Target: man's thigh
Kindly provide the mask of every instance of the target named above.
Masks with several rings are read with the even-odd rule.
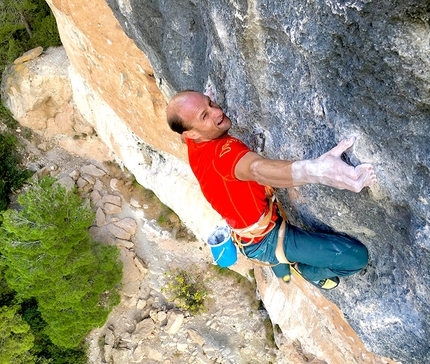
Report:
[[[288,224],[284,241],[284,247],[287,258],[291,261],[298,262],[318,267],[323,267],[335,269],[342,269],[355,270],[363,268],[367,264],[368,258],[368,253],[366,247],[356,239],[334,234],[326,234],[306,231]]]

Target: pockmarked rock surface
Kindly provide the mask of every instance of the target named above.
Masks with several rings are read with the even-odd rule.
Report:
[[[152,189],[163,202],[170,206],[199,237],[205,238],[214,227],[218,218],[203,199],[184,157],[185,153],[178,137],[167,131],[164,114],[165,100],[176,91],[186,88],[202,90],[211,82],[218,102],[234,122],[232,132],[265,156],[288,159],[317,157],[348,135],[358,136],[355,146],[345,157],[352,163],[370,162],[376,165],[379,184],[357,195],[320,186],[309,186],[277,192],[294,223],[311,228],[336,231],[354,236],[365,243],[370,253],[370,264],[362,273],[342,281],[341,287],[326,296],[340,308],[346,320],[369,351],[407,363],[429,362],[430,320],[430,283],[429,130],[429,9],[426,1],[357,1],[221,2],[135,2],[108,0],[109,8],[103,0],[91,1],[73,0],[68,2],[48,1],[54,12],[71,65],[69,74],[74,103],[104,142],[145,187]],[[290,302],[306,302],[299,308],[301,317],[305,308],[319,319],[320,334],[345,326],[325,321],[330,315],[307,298],[313,290],[305,285],[279,291],[268,274],[271,285],[265,285],[261,275],[262,296],[272,318],[276,317],[285,337],[296,335],[295,352],[317,353],[320,360],[339,362],[320,356],[321,339],[307,320],[298,321],[294,310],[282,310]],[[371,354],[359,354],[347,339],[338,342],[332,356],[354,358],[355,362],[375,362]],[[140,75],[134,71],[143,62],[145,66]],[[314,342],[309,341],[308,332],[314,332]]]

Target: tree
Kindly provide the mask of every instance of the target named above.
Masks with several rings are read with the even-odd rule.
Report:
[[[21,314],[24,320],[30,325],[31,331],[35,338],[34,345],[30,351],[33,356],[37,357],[37,364],[49,363],[54,364],[88,364],[87,350],[88,349],[87,345],[82,345],[75,349],[68,349],[59,347],[53,344],[45,332],[47,324],[42,318],[38,309],[38,305],[36,299],[29,299],[31,300],[26,300],[21,303]]]
[[[4,306],[0,308],[0,364],[20,363],[30,364],[35,362],[34,357],[30,355],[28,351],[33,347],[34,342],[34,338],[30,332],[30,327],[17,312],[19,310],[19,306]]]
[[[15,136],[9,132],[0,133],[0,212],[6,208],[9,201],[8,195],[20,186],[29,176],[31,172],[20,169],[19,165],[21,161],[21,157],[17,150],[17,141]]]
[[[59,46],[61,43],[55,19],[49,7],[44,0],[0,0],[0,72],[2,72],[6,64],[11,62],[24,52],[37,46],[41,46],[45,48],[51,46]]]
[[[22,207],[22,211],[8,210],[3,214],[3,224],[0,231],[0,251],[6,260],[5,277],[9,286],[16,291],[18,297],[23,299],[36,298],[38,307],[43,319],[47,324],[45,331],[54,344],[67,348],[76,348],[91,328],[103,325],[113,306],[119,303],[118,285],[122,275],[122,265],[118,259],[119,250],[115,247],[92,241],[88,231],[94,220],[94,214],[86,202],[73,192],[67,191],[51,178],[45,178],[17,198]]]
[[[32,36],[33,35],[31,29],[30,22],[34,12],[36,11],[37,5],[30,0],[4,0],[0,2],[0,44],[7,52],[1,52],[9,57],[1,61],[12,62],[17,56],[17,54],[11,54],[10,46],[16,46],[16,40],[20,43],[27,43]]]
[[[58,31],[57,27],[56,20],[51,11],[44,15],[41,14],[35,19],[33,37],[31,41],[32,45],[35,46],[39,45],[45,48],[52,46],[57,46],[61,45],[61,40]],[[43,1],[46,7],[47,7],[46,3],[47,2]]]

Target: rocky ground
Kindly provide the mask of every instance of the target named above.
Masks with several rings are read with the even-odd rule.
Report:
[[[28,154],[27,165],[40,176],[49,175],[54,176],[67,188],[77,187],[82,196],[89,199],[96,215],[90,234],[97,240],[118,246],[124,266],[121,303],[113,310],[104,327],[93,330],[88,336],[90,363],[246,363],[281,363],[273,338],[273,328],[267,314],[258,298],[252,278],[248,279],[228,270],[218,270],[212,264],[206,243],[198,240],[183,226],[175,214],[160,203],[154,195],[134,182],[133,176],[113,162],[101,163],[71,155],[61,148],[39,143],[34,139],[32,143],[26,142]],[[193,315],[168,299],[172,296],[167,288],[178,269],[192,272],[201,277],[208,295],[205,301],[205,312]]]

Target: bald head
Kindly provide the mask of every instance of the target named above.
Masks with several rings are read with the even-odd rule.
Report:
[[[186,90],[178,93],[172,98],[168,104],[167,109],[167,120],[170,128],[174,131],[180,134],[191,129],[191,127],[179,114],[181,109],[186,102],[189,95],[195,93],[200,93],[192,90]]]

